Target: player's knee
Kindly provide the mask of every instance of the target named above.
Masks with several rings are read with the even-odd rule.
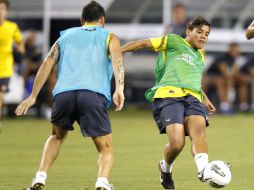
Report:
[[[201,129],[200,130],[196,130],[198,131],[194,134],[196,135],[193,135],[192,139],[195,140],[200,140],[198,141],[203,140],[207,139],[206,138],[205,131]]]
[[[67,130],[64,130],[58,127],[53,127],[52,132],[52,136],[58,140],[59,140],[63,141],[66,137],[68,132]]]
[[[171,141],[170,145],[171,149],[172,149],[176,152],[180,152],[183,148],[185,144],[184,140],[174,140],[176,141]]]
[[[98,142],[97,140],[96,145],[97,147],[99,152],[104,153],[104,152],[108,153],[112,153],[113,151],[113,149],[111,141],[108,141],[104,139]]]
[[[54,131],[52,135],[53,137],[54,138],[57,140],[64,141],[65,137],[66,139],[67,133],[68,132],[55,131],[55,133]]]
[[[64,140],[64,136],[59,135],[55,134],[52,134],[51,136],[53,139],[58,140],[62,142]]]
[[[104,143],[106,144],[101,147],[101,151],[111,153],[113,152],[113,148],[111,143]]]

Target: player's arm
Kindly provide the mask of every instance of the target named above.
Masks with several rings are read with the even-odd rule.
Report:
[[[111,56],[113,69],[115,80],[115,84],[116,88],[113,96],[113,100],[116,106],[116,111],[118,111],[122,109],[124,102],[124,81],[125,73],[124,69],[123,58],[121,50],[120,42],[117,36],[113,34],[111,34],[109,45],[109,51]]]
[[[38,71],[35,78],[33,88],[31,95],[18,106],[15,112],[17,116],[26,114],[28,109],[35,104],[36,100],[37,97],[42,87],[45,83],[55,64],[57,64],[59,60],[59,47],[57,42],[55,42],[50,51],[43,62]]]
[[[16,43],[16,48],[19,53],[23,55],[25,52],[25,48],[23,40],[20,42]]]
[[[15,28],[16,26],[13,36],[13,38],[15,42],[16,48],[18,52],[18,53],[23,54],[25,53],[25,47],[23,39],[22,34],[18,26],[18,25],[15,24]]]
[[[151,42],[150,39],[146,39],[142,40],[139,40],[128,43],[125,45],[121,47],[121,49],[123,53],[127,52],[131,52],[144,49],[152,49],[153,47]]]
[[[203,95],[203,103],[206,107],[209,113],[210,114],[211,114],[216,111],[216,108],[215,107],[205,93],[202,91]]]
[[[156,38],[152,38],[131,42],[125,45],[121,48],[123,53],[127,52],[138,51],[136,50],[146,49],[150,49],[157,52],[158,51],[166,50],[167,39],[168,37],[166,36],[168,35]]]
[[[252,38],[254,38],[254,19],[251,24],[249,26],[246,31],[246,37],[248,40]]]

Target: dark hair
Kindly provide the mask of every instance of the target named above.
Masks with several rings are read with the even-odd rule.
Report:
[[[85,6],[84,7],[82,13],[82,17],[85,22],[90,22],[99,20],[101,17],[105,17],[105,11],[103,7],[97,2],[95,1],[91,1],[90,3]]]
[[[9,0],[0,0],[0,3],[4,3],[6,6],[8,10],[9,8],[10,4]]]
[[[205,25],[209,27],[210,29],[211,25],[207,20],[202,17],[195,17],[193,18],[188,22],[187,27],[188,29],[193,30],[195,28],[200,28]]]

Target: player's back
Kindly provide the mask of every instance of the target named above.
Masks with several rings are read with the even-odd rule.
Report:
[[[54,90],[53,95],[66,91],[74,90],[85,89],[97,92],[102,94],[106,96],[109,101],[110,97],[110,81],[112,77],[112,67],[111,62],[108,56],[108,44],[109,40],[110,32],[99,26],[83,26],[69,29],[61,33],[61,37],[59,38],[58,43],[60,51],[60,56],[58,72],[58,77],[56,85]]]

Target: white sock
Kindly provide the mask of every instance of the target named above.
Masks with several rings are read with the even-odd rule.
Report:
[[[198,171],[198,173],[199,173],[204,170],[204,169],[207,165],[209,161],[208,160],[208,154],[206,153],[199,153],[195,155],[194,160],[195,160]]]
[[[108,179],[105,177],[98,177],[95,185],[95,188],[102,187],[108,190],[111,190],[112,188],[112,186],[108,183]]]
[[[160,161],[161,167],[163,172],[170,173],[172,173],[173,165],[174,164],[170,164],[170,165],[166,163],[165,159],[164,159]]]
[[[44,178],[46,181],[47,176],[46,172],[42,171],[38,171],[36,174],[36,178]]]
[[[36,174],[36,177],[33,179],[32,186],[37,183],[41,183],[45,185],[46,180],[47,176],[46,172],[40,171],[39,170]]]
[[[105,177],[98,177],[97,180],[97,182],[102,182],[108,184],[108,179]]]

